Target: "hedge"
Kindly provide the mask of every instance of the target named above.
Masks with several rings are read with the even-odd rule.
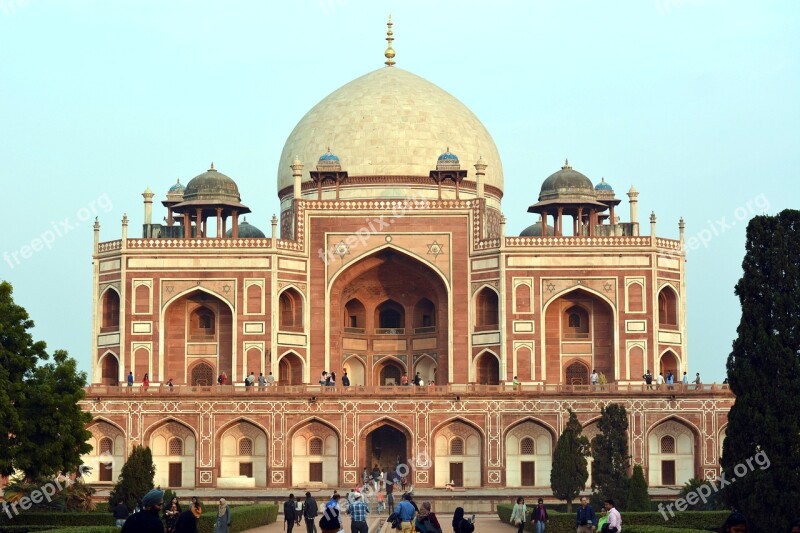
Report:
[[[28,512],[20,510],[19,515],[14,515],[12,510],[13,518],[8,518],[8,516],[4,511],[0,516],[0,527],[30,525],[74,527],[72,526],[113,526],[114,522],[113,515],[109,512],[102,513],[86,512]]]
[[[700,529],[676,528],[672,528],[664,526],[647,526],[635,525],[633,526],[625,526],[623,529],[624,533],[708,533],[708,530]]]
[[[52,529],[56,526],[40,526],[18,525],[0,525],[0,533],[36,533]]]
[[[116,526],[93,526],[91,527],[65,527],[58,529],[48,529],[46,533],[120,533]]]
[[[278,506],[273,504],[256,504],[238,507],[231,507],[230,519],[231,523],[230,533],[235,533],[255,528],[275,522],[277,520]],[[198,529],[199,533],[213,533],[217,515],[217,505],[209,505],[204,507],[204,512],[200,519]]]
[[[623,512],[621,513],[623,521],[623,531],[632,531],[635,526],[641,526],[647,528],[639,531],[660,531],[662,527],[669,533],[676,533],[681,529],[705,531],[717,531],[728,516],[729,511],[694,511],[676,512],[675,516],[666,521],[660,512]],[[550,518],[547,528],[547,533],[575,533],[575,512],[567,514],[548,510]],[[499,519],[513,528],[509,522],[513,506],[509,504],[502,504],[497,506],[497,511]],[[533,525],[530,521],[531,506],[529,506],[529,514],[526,521],[525,530],[534,533]]]

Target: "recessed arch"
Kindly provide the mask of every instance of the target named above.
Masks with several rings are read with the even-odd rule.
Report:
[[[366,380],[367,376],[365,363],[358,355],[346,355],[344,360],[342,363],[342,368],[343,372],[347,372],[351,386],[355,386],[366,385]]]
[[[380,386],[401,385],[402,374],[408,372],[406,364],[396,356],[388,355],[379,358],[374,363],[373,368],[374,373],[373,380]]]
[[[277,385],[298,385],[304,383],[305,367],[306,361],[299,353],[294,350],[289,349],[280,354],[277,359],[278,370]]]
[[[385,468],[394,468],[399,460],[400,464],[407,464],[414,461],[414,445],[413,432],[406,424],[393,418],[384,416],[365,425],[359,432],[358,437],[360,456],[364,458],[364,463],[370,470],[376,463],[382,471]],[[412,469],[417,468],[418,464],[411,464]]]
[[[679,324],[679,296],[677,291],[670,283],[664,283],[659,287],[657,299],[658,305],[658,320],[659,328],[674,329],[678,328]]]
[[[434,486],[443,487],[452,480],[455,486],[472,487],[478,487],[482,485],[482,477],[485,435],[477,425],[457,415],[438,424],[431,432],[433,447],[431,451],[434,464]],[[463,449],[453,450],[454,437],[463,439]],[[462,450],[464,454],[457,454]]]
[[[248,417],[238,417],[224,425],[216,431],[215,442],[218,447],[217,454],[220,459],[220,470],[219,477],[224,479],[225,486],[240,488],[267,487],[267,478],[269,446],[269,433],[263,425]]]
[[[498,385],[500,381],[500,367],[501,363],[500,358],[496,353],[489,349],[484,349],[475,357],[473,363],[477,384],[494,385]]]
[[[550,426],[532,417],[526,417],[509,425],[503,433],[503,440],[505,452],[506,478],[506,485],[513,487],[548,487],[552,468],[552,455],[557,441],[556,434]]]
[[[114,386],[119,385],[120,375],[120,363],[118,355],[111,350],[107,350],[98,358],[97,366],[100,370],[100,383],[103,385]]]
[[[648,451],[648,458],[649,486],[681,486],[698,475],[698,453],[702,440],[699,432],[695,426],[681,417],[674,415],[667,415],[651,426],[645,437]],[[664,448],[664,444],[671,444],[671,447]]]
[[[117,331],[120,327],[121,303],[121,296],[119,291],[114,287],[110,285],[102,292],[100,299],[100,305],[101,309],[100,316],[100,332]]]
[[[492,285],[487,283],[480,286],[475,292],[473,297],[474,319],[474,331],[480,331],[494,330],[499,328],[500,318],[500,295],[498,290]]]
[[[171,416],[155,422],[148,426],[143,432],[144,437],[141,442],[148,442],[151,438],[153,433],[159,429],[171,423],[177,424],[190,432],[198,442],[199,436],[196,430],[189,424]]]
[[[279,310],[279,330],[288,331],[300,332],[304,331],[304,311],[306,304],[305,297],[299,289],[292,285],[288,285],[281,290],[278,294]]]
[[[339,431],[332,425],[316,417],[296,423],[287,433],[291,447],[291,478],[288,482],[293,486],[302,486],[312,484],[318,486],[337,487],[339,482],[339,467],[340,449],[342,440]],[[322,455],[309,455],[309,445],[312,438],[320,438],[323,443]]]
[[[682,366],[681,359],[677,353],[671,348],[664,349],[659,355],[657,367],[659,372],[663,372],[665,383],[666,381],[668,371],[672,370],[674,374],[674,382],[679,384],[681,377],[681,370]]]
[[[213,365],[209,361],[203,360],[194,362],[187,370],[187,373],[189,377],[188,381],[191,386],[210,387],[216,382],[215,377],[216,373]]]
[[[376,305],[375,310],[374,322],[377,328],[381,330],[394,330],[398,333],[402,333],[406,327],[406,311],[405,306],[393,299],[387,298]]]

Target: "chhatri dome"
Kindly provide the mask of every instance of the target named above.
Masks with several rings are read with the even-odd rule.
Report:
[[[491,187],[503,189],[503,171],[498,151],[489,133],[477,117],[455,97],[425,79],[395,66],[390,20],[386,66],[355,79],[330,94],[308,111],[289,135],[282,152],[278,169],[278,189],[285,196],[291,194],[293,184],[292,163],[296,156],[303,163],[302,182],[308,182],[315,164],[331,145],[351,179],[360,176],[412,176],[428,178],[442,152],[442,148],[448,146],[461,162],[461,168],[469,171],[465,180],[475,182],[475,164],[482,155],[487,165],[484,181],[489,196]],[[404,192],[395,185],[366,196],[398,196]]]

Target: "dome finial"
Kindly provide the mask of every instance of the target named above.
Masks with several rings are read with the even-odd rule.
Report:
[[[390,14],[387,24],[388,29],[386,39],[388,43],[388,46],[385,52],[385,56],[387,60],[385,64],[390,67],[394,65],[395,63],[394,59],[395,55],[395,51],[393,50],[392,43],[394,41],[392,28],[393,24]]]
[[[208,170],[215,170],[215,169],[214,165],[213,160],[210,165],[210,169]]]
[[[566,169],[570,169],[572,168],[569,164],[568,158],[565,158],[565,162],[563,168],[562,166],[562,170]]]

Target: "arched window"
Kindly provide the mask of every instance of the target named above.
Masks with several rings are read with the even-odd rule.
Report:
[[[639,283],[631,283],[627,288],[627,292],[628,310],[632,312],[639,312],[644,311],[643,300],[643,286]]]
[[[520,455],[534,455],[535,451],[534,440],[530,437],[526,437],[521,440],[520,445]]]
[[[678,325],[677,310],[677,297],[674,291],[670,287],[666,287],[659,292],[658,300],[659,304],[659,326],[662,327],[674,328]]]
[[[239,441],[238,446],[239,455],[244,456],[249,456],[253,455],[253,441],[249,438],[244,437]]]
[[[587,367],[583,364],[576,361],[568,366],[566,370],[566,385],[589,385],[589,372]]]
[[[475,326],[476,330],[490,330],[499,328],[499,310],[498,297],[496,292],[486,286],[478,294],[476,298],[475,321]]]
[[[531,313],[531,293],[530,286],[525,283],[520,283],[515,289],[515,312],[520,313]]]
[[[435,332],[436,320],[436,312],[434,304],[428,298],[423,298],[417,302],[414,308],[414,323],[415,333]]]
[[[309,455],[317,455],[315,456],[323,455],[323,442],[321,438],[316,437],[309,440]]]
[[[669,435],[665,435],[667,436],[662,437],[660,441],[660,452],[663,454],[675,454],[675,438]]]
[[[464,440],[459,437],[454,437],[450,442],[450,455],[464,455]]]
[[[196,386],[210,386],[215,382],[213,369],[208,363],[202,362],[197,364],[192,368],[191,375],[191,385]]]
[[[587,311],[582,307],[578,305],[573,305],[564,311],[564,330],[563,334],[565,339],[589,339],[589,316]]]
[[[361,301],[355,298],[348,301],[345,306],[344,315],[344,324],[345,332],[352,333],[364,333],[366,325],[366,311],[365,307]]]
[[[189,320],[189,334],[190,340],[199,341],[213,341],[216,335],[215,320],[215,315],[212,310],[204,306],[200,306],[191,312]]]
[[[286,331],[303,331],[303,306],[302,297],[299,292],[292,288],[288,288],[280,294],[279,301],[279,329]]]
[[[183,455],[183,441],[175,436],[169,441],[168,446],[168,454],[172,456],[179,456]]]
[[[378,329],[377,333],[382,334],[405,334],[405,308],[400,304],[392,300],[387,300],[380,304],[376,310]]]
[[[113,455],[113,441],[110,437],[105,437],[100,440],[99,445],[99,454],[106,454]]]
[[[119,329],[120,309],[120,299],[118,294],[113,288],[105,291],[102,301],[102,319],[101,328],[108,330]]]

